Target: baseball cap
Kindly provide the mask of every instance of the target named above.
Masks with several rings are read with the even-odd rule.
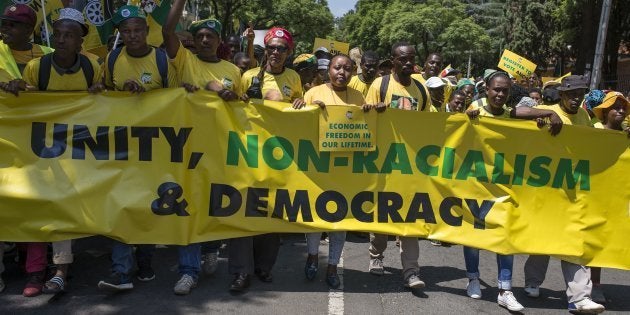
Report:
[[[29,6],[22,4],[14,4],[6,8],[2,16],[0,16],[0,19],[12,21],[26,24],[34,26],[37,20],[36,13]]]
[[[220,35],[221,34],[222,26],[221,24],[218,20],[210,18],[208,19],[202,20],[194,22],[189,26],[188,31],[194,35],[200,30],[204,28],[206,28],[214,31],[218,34]]]
[[[112,21],[116,27],[125,20],[132,18],[140,18],[146,20],[146,15],[144,11],[138,7],[133,5],[124,5],[119,8],[113,16]]]

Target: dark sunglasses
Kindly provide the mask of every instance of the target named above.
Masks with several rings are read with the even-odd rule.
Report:
[[[288,51],[288,47],[284,46],[267,46],[264,48],[268,51],[266,52],[273,53],[274,51],[278,51],[279,53],[283,53]]]

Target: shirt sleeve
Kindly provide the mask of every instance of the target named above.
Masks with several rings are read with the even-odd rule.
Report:
[[[371,85],[368,90],[366,99],[366,103],[369,104],[376,104],[380,102],[380,87],[382,80],[382,78],[376,78]]]
[[[32,86],[38,89],[38,78],[39,66],[39,62],[40,58],[29,61],[26,65],[22,75],[23,79],[27,84],[27,85]]]

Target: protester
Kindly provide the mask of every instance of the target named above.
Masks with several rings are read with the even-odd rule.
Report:
[[[328,69],[330,61],[331,60],[324,58],[318,58],[317,61],[318,65],[317,68],[316,79],[314,85],[318,85],[328,83],[330,82],[330,79],[328,75]]]
[[[406,110],[429,111],[431,106],[427,91],[421,83],[411,78],[415,62],[415,47],[405,42],[400,42],[393,45],[391,51],[391,58],[393,65],[393,73],[376,79],[369,88],[366,100],[367,104],[375,104],[379,108],[383,106]],[[422,288],[426,285],[419,277],[419,246],[417,237],[404,237],[400,236],[400,249],[401,261],[403,269],[402,273],[405,287],[414,288]],[[383,234],[370,233],[370,243],[369,252],[370,256],[369,269],[371,274],[384,275],[383,254],[387,246],[388,236]]]
[[[392,72],[393,65],[391,60],[389,59],[385,59],[381,61],[378,66],[378,71],[377,75],[380,77],[391,74]]]
[[[622,93],[614,91],[606,93],[600,105],[593,108],[593,111],[598,119],[602,122],[603,129],[615,130],[628,132],[630,135],[630,129],[624,129],[623,124],[628,116],[630,108],[630,101],[624,97]],[[599,285],[599,280],[595,284]]]
[[[589,115],[581,106],[584,95],[588,87],[585,77],[574,75],[563,78],[557,89],[561,99],[559,104],[548,106],[542,105],[537,107],[547,110],[553,111],[560,117],[564,124],[587,126],[592,126]],[[567,288],[566,292],[568,301],[568,310],[574,312],[578,312],[599,313],[605,310],[604,306],[591,300],[592,283],[590,277],[590,268],[561,260],[561,265],[564,278]],[[540,295],[539,288],[545,278],[549,260],[549,256],[539,255],[530,255],[526,262],[524,267],[525,275],[525,291],[528,296],[535,298]]]
[[[243,52],[239,52],[234,55],[233,63],[240,69],[241,74],[250,69],[251,58],[245,53]]]
[[[360,67],[361,73],[352,77],[348,86],[359,91],[366,97],[368,89],[376,77],[377,77],[379,60],[378,56],[375,52],[371,51],[365,51],[361,58]]]
[[[239,52],[243,51],[242,50],[241,43],[241,38],[237,35],[230,35],[225,39],[225,43],[229,50],[230,54],[229,56],[229,60],[233,60],[235,55]]]
[[[436,77],[432,77],[425,81],[425,85],[428,89],[430,95],[432,106],[432,111],[439,112],[444,112],[446,107],[447,106],[442,106],[448,101],[445,96],[445,86],[448,84],[441,79],[442,78]]]
[[[531,88],[529,91],[529,97],[531,98],[539,105],[543,104],[543,100],[542,91],[538,88]]]
[[[596,128],[602,129],[605,127],[598,118],[593,111],[594,108],[600,105],[603,101],[606,95],[605,91],[599,90],[591,90],[585,97],[583,103],[583,107],[588,113],[591,120],[591,124]]]
[[[445,110],[446,112],[463,113],[466,108],[467,104],[466,103],[468,99],[468,95],[462,90],[457,90],[452,93],[449,101],[446,106]]]
[[[249,70],[243,74],[241,81],[241,86],[246,95],[250,98],[256,98],[293,103],[293,105],[303,105],[303,90],[299,75],[292,69],[285,68],[285,62],[288,56],[292,53],[293,47],[293,39],[290,33],[286,30],[282,28],[274,27],[267,32],[265,36],[265,54],[260,67]]]
[[[466,102],[466,106],[468,106],[472,101],[475,96],[476,92],[475,83],[469,79],[464,78],[459,80],[456,86],[456,90],[460,90],[464,92],[465,93],[467,97]]]
[[[150,47],[147,42],[148,26],[144,11],[136,6],[130,5],[121,6],[112,19],[120,34],[124,46],[111,51],[107,56],[104,65],[104,83],[107,88],[122,91],[128,91],[136,94],[155,89],[178,86],[175,70],[168,61],[168,57],[163,49]],[[101,280],[98,284],[99,289],[120,290],[132,290],[133,286],[130,275],[133,263],[133,245],[126,244],[115,241],[112,250],[112,272],[105,280]],[[138,267],[137,278],[141,281],[152,281],[155,277],[151,262],[155,249],[155,245],[139,245],[136,251],[136,256]]]
[[[313,82],[315,78],[318,64],[317,59],[314,55],[310,54],[302,54],[294,59],[293,64],[293,69],[299,74],[301,83],[303,84],[303,89],[306,93],[314,84]]]

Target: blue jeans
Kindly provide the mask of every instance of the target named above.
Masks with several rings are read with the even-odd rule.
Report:
[[[122,242],[115,241],[112,250],[112,271],[125,275],[129,275],[133,267],[133,245],[121,243]],[[138,245],[136,252],[136,257],[138,266],[150,266],[155,249],[155,245]]]
[[[329,245],[328,264],[333,265],[338,265],[340,260],[343,249],[345,243],[346,235],[346,231],[332,231],[328,233],[329,241]],[[322,234],[322,232],[316,232],[312,233],[306,233],[307,247],[307,251],[309,255],[317,255],[319,250],[319,246]]]
[[[201,243],[196,243],[183,246],[179,246],[178,249],[179,271],[180,275],[189,275],[195,279],[197,279],[200,271],[201,265]]]
[[[513,255],[504,255],[496,254],[498,273],[498,288],[504,290],[511,290],[511,286],[513,263]],[[478,267],[479,267],[479,249],[472,248],[464,246],[463,249],[467,275],[468,279],[478,279],[480,275]]]

